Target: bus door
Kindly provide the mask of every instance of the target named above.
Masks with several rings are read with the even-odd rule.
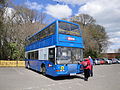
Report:
[[[49,51],[48,58],[51,62],[55,64],[55,48],[49,48]]]

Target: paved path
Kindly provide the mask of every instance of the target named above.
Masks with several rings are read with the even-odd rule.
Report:
[[[41,74],[34,71],[23,68],[8,68],[0,67],[0,90],[120,90],[120,64],[114,64],[110,65],[100,65],[94,66],[94,77],[90,77],[88,82],[83,80],[83,75],[79,75],[70,77],[62,77],[56,78],[48,77],[41,75]]]

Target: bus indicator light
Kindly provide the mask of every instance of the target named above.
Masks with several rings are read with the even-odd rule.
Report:
[[[52,67],[52,65],[50,64],[47,65],[50,67]]]

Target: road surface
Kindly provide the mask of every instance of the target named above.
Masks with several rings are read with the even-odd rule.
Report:
[[[55,78],[47,76],[44,76],[39,73],[35,72],[36,71],[29,70],[25,68],[20,68],[4,67],[0,67],[0,90],[120,90],[120,64],[114,64],[110,65],[98,65],[94,66],[94,76],[89,78],[89,80],[84,82],[83,75],[79,75],[67,77],[61,77]]]

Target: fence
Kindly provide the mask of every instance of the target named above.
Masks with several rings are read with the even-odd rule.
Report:
[[[10,61],[4,60],[0,60],[0,67],[25,67],[25,61]]]

